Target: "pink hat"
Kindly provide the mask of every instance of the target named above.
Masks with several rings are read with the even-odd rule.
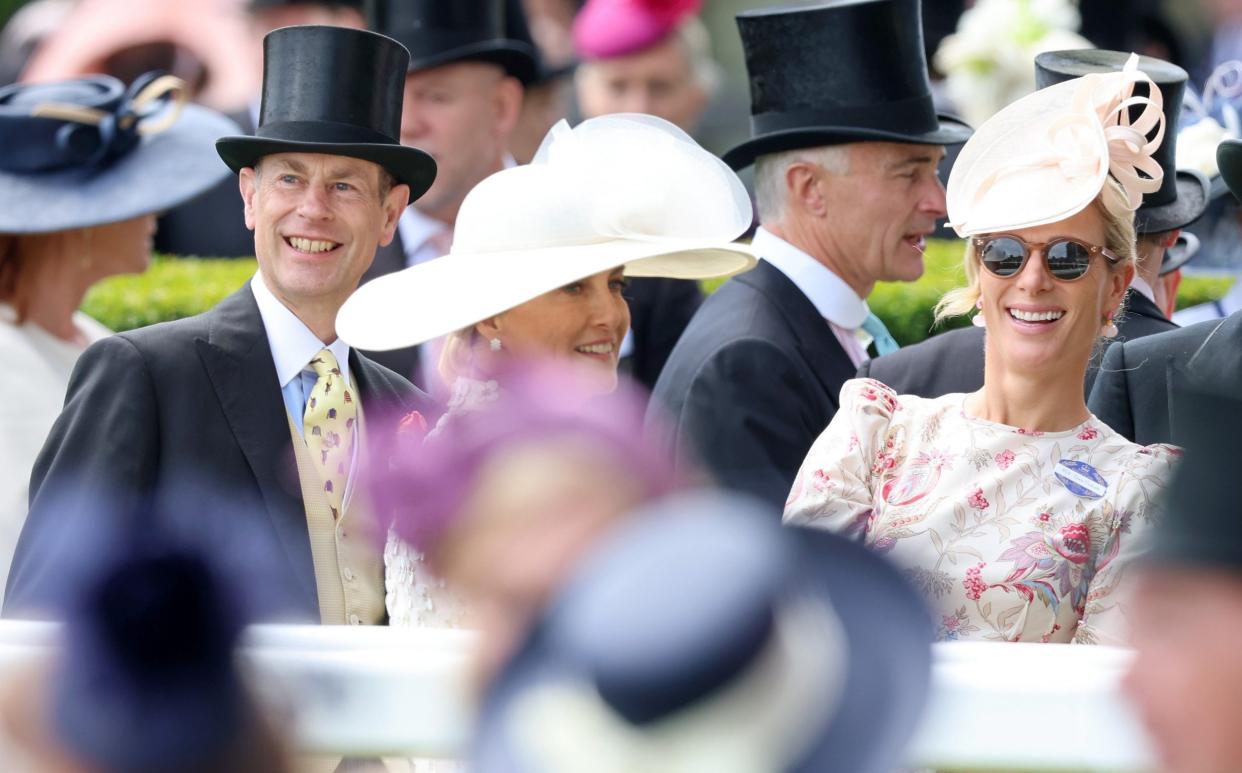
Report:
[[[623,56],[643,50],[660,42],[672,34],[683,21],[698,12],[702,5],[701,0],[588,0],[573,22],[573,35],[575,49],[580,57],[587,60],[605,59]]]

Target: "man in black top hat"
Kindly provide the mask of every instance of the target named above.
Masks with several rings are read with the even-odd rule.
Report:
[[[1197,171],[1175,169],[1177,128],[1187,74],[1181,67],[1145,56],[1138,65],[1161,89],[1165,115],[1164,140],[1154,156],[1165,172],[1160,190],[1146,195],[1135,215],[1138,255],[1135,277],[1125,298],[1123,314],[1116,319],[1119,341],[1132,340],[1178,328],[1170,319],[1169,284],[1162,280],[1166,267],[1166,257],[1178,241],[1181,229],[1199,219],[1209,204],[1209,182]],[[862,364],[857,375],[877,379],[902,394],[913,394],[929,398],[960,392],[974,392],[982,387],[984,378],[984,330],[978,326],[945,332],[918,344]],[[1090,73],[1121,71],[1130,55],[1124,52],[1093,50],[1046,52],[1035,59],[1037,87],[1042,88]],[[1089,393],[1101,363],[1098,355],[1090,361],[1084,389]],[[1178,260],[1185,257],[1185,248],[1174,252]]]
[[[745,13],[737,17],[751,81],[753,137],[724,156],[735,169],[756,163],[755,185],[761,225],[752,244],[762,259],[754,270],[729,281],[702,305],[674,350],[655,388],[652,414],[668,413],[681,452],[697,454],[724,484],[755,494],[772,505],[782,505],[807,451],[835,414],[841,383],[852,377],[873,340],[881,354],[897,346],[865,301],[877,281],[913,281],[922,274],[924,240],[945,213],[945,192],[935,173],[946,144],[963,143],[970,134],[967,126],[935,114],[923,52],[918,0],[869,0]]]
[[[353,351],[335,336],[335,314],[373,259],[377,246],[391,241],[402,209],[431,185],[436,165],[426,153],[397,143],[407,51],[393,40],[363,30],[306,26],[274,30],[265,41],[263,104],[256,136],[220,138],[216,150],[239,177],[247,225],[254,229],[259,270],[250,283],[205,314],[112,336],[85,350],[70,380],[65,406],[33,468],[30,514],[19,540],[5,599],[5,613],[22,615],[45,607],[60,569],[54,557],[61,530],[74,512],[143,529],[141,512],[174,513],[187,519],[234,520],[237,529],[257,529],[284,549],[271,558],[301,591],[294,613],[331,623],[379,623],[385,619],[382,562],[367,499],[354,484],[366,452],[366,420],[384,422],[391,411],[428,410],[427,399],[404,379]],[[185,496],[184,475],[194,475],[231,501],[226,512]]]
[[[1242,313],[1235,313],[1223,319],[1211,320],[1151,337],[1114,344],[1107,350],[1088,401],[1091,412],[1122,435],[1139,444],[1164,443],[1183,444],[1186,423],[1178,415],[1178,396],[1188,388],[1198,387],[1227,394],[1242,390]],[[1242,141],[1226,140],[1217,147],[1217,158],[1222,177],[1236,198],[1242,191]]]
[[[457,212],[467,193],[484,178],[515,163],[507,150],[522,106],[523,84],[535,78],[536,64],[532,44],[516,39],[508,31],[504,0],[374,0],[368,6],[370,28],[400,41],[411,53],[401,125],[401,142],[423,149],[435,158],[438,170],[435,182],[427,194],[401,216],[396,242],[401,248],[377,258],[363,281],[446,255],[451,244]],[[370,356],[429,390],[439,386],[436,342],[417,347],[374,353]]]
[[[204,257],[250,257],[255,251],[253,235],[244,222],[241,198],[237,194],[237,180],[230,177],[193,200],[168,211],[159,220],[154,245],[156,252],[172,255]],[[281,27],[312,24],[360,28],[365,25],[357,0],[250,0],[247,5],[249,26],[255,46],[261,48],[263,38],[270,32]],[[228,116],[246,133],[253,133],[258,119],[260,94],[255,93],[251,102]]]
[[[1238,516],[1236,447],[1242,432],[1242,406],[1235,383],[1230,394],[1190,391],[1175,396],[1186,452],[1165,494],[1162,517],[1151,539],[1151,552],[1136,569],[1130,617],[1136,655],[1122,684],[1127,697],[1136,705],[1160,764],[1158,769],[1172,773],[1225,773],[1238,770],[1242,752],[1242,660],[1237,657],[1237,644],[1242,634],[1242,520]]]

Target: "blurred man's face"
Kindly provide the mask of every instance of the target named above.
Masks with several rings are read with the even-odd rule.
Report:
[[[684,46],[675,34],[654,47],[626,56],[592,62],[582,65],[577,80],[578,102],[586,118],[617,113],[646,113],[666,119],[688,132],[694,130],[707,104],[707,95],[695,76]]]
[[[433,156],[437,164],[437,174],[431,189],[415,204],[420,211],[451,223],[466,194],[483,179],[499,169],[521,106],[521,85],[496,65],[483,62],[457,62],[409,74],[406,79],[400,138],[403,144],[421,149]]]
[[[1189,569],[1149,571],[1136,586],[1133,638],[1137,653],[1124,683],[1125,692],[1135,704],[1154,742],[1162,770],[1171,773],[1232,773],[1242,769],[1242,660],[1237,651],[1242,638],[1242,574],[1219,570]]]
[[[362,13],[355,8],[304,3],[281,5],[256,11],[251,14],[252,26],[257,38],[261,41],[262,37],[273,30],[289,26],[312,25],[336,26],[365,29],[366,23]]]

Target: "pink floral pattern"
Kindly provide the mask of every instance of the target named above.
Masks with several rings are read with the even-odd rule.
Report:
[[[1125,568],[1145,547],[1154,500],[1160,496],[1177,451],[1169,446],[1140,447],[1125,440],[1095,418],[1060,433],[1012,428],[966,416],[961,394],[930,400],[896,394],[875,380],[856,380],[845,383],[837,416],[815,443],[795,482],[785,513],[786,522],[828,529],[859,539],[899,564],[932,605],[940,639],[1124,643]],[[1090,464],[1107,482],[1106,494],[1097,500],[1078,496],[1059,482],[1054,471],[1063,459]]]

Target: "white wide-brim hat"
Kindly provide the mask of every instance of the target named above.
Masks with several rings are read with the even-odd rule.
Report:
[[[949,225],[962,237],[1024,229],[1066,220],[1084,209],[1101,194],[1110,175],[1121,184],[1129,210],[1137,210],[1145,194],[1159,189],[1164,171],[1152,156],[1163,140],[1165,129],[1161,94],[1157,85],[1138,68],[1139,57],[1133,54],[1122,71],[1090,74],[1041,89],[1007,106],[979,127],[954,162],[946,192]],[[1148,95],[1135,95],[1136,84],[1147,83]]]
[[[375,279],[359,288],[342,307],[335,322],[338,335],[353,347],[369,350],[387,350],[415,345],[459,330],[583,278],[623,266],[628,276],[700,279],[731,276],[754,267],[756,259],[746,246],[732,243],[749,227],[753,213],[748,195],[734,171],[669,122],[647,115],[619,114],[587,120],[573,130],[563,120],[551,129],[531,164],[504,170],[484,180],[466,196],[456,221],[454,242],[449,255]]]

